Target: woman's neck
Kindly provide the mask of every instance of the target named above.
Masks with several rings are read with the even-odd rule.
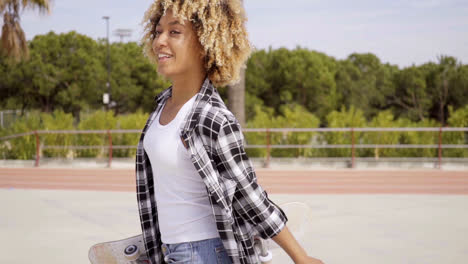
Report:
[[[171,100],[170,104],[178,106],[178,105],[182,105],[195,95],[195,94],[199,92],[202,85],[206,77],[206,73],[200,72],[202,73],[189,75],[187,74],[178,78],[174,78],[172,81],[172,95],[170,99]]]

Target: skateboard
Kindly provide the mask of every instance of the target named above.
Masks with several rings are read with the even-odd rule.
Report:
[[[146,264],[150,263],[145,253],[142,235],[138,235],[124,239],[101,243],[94,245],[89,249],[88,256],[89,259],[92,264]],[[287,224],[288,228],[301,245],[304,237],[307,232],[307,228],[311,222],[311,209],[307,204],[300,202],[290,202],[279,205],[287,215],[289,220]],[[254,247],[257,252],[262,263],[271,263],[273,257],[272,250],[280,248],[277,244],[271,240],[264,240],[257,236],[258,237],[254,237]]]
[[[96,244],[91,247],[88,253],[88,258],[92,264],[148,264],[150,263],[145,253],[145,247],[144,247],[142,235],[138,235],[126,239],[107,242]]]

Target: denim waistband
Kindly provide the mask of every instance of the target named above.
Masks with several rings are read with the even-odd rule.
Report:
[[[185,249],[189,249],[196,247],[200,247],[214,245],[218,245],[222,244],[222,240],[218,237],[214,238],[206,239],[203,240],[186,242],[176,243],[170,244],[162,243],[162,250],[164,255],[165,255],[176,250],[176,249],[179,251]]]

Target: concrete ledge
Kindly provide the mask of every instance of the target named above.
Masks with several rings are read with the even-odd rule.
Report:
[[[438,158],[382,158],[378,159],[372,158],[355,158],[355,169],[383,169],[387,170],[412,169],[437,169],[439,165]],[[309,169],[314,170],[341,169],[352,168],[352,158],[271,158],[269,168],[278,170],[295,169]],[[468,170],[468,158],[443,158],[441,165],[444,170]],[[260,168],[265,167],[265,162],[263,159],[251,158],[252,162],[256,168]]]
[[[270,158],[270,165],[267,169],[265,159],[261,158],[251,158],[250,160],[256,169],[289,170],[330,170],[351,168],[352,162],[350,158],[298,158]],[[370,158],[356,158],[355,163],[355,169],[377,169],[390,170],[413,169],[438,169],[438,158],[382,158],[378,159]],[[88,158],[70,159],[48,158],[42,158],[40,161],[40,167],[53,168],[108,168],[108,159],[102,158]],[[447,170],[468,170],[468,158],[444,158],[442,161],[442,169]],[[32,160],[0,160],[0,167],[23,168],[34,167],[36,161]],[[132,158],[113,158],[111,168],[127,169],[131,169],[135,168],[135,160]]]

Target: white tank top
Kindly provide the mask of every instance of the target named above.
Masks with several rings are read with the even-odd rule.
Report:
[[[162,110],[158,113],[145,135],[143,144],[152,166],[158,215],[158,220],[162,242],[168,244],[187,242],[219,237],[212,209],[204,182],[192,163],[189,150],[184,147],[179,135],[179,128],[187,112],[191,109],[197,93],[181,107],[176,116],[171,122],[165,125],[161,125],[159,120]]]

